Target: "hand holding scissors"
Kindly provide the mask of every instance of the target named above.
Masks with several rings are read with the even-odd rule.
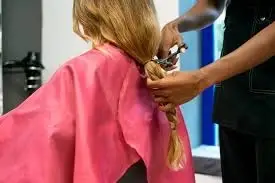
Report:
[[[182,45],[178,47],[177,51],[173,53],[170,52],[169,56],[163,59],[154,59],[153,61],[157,63],[158,64],[159,64],[165,69],[172,67],[175,63],[173,62],[175,57],[179,54],[182,53],[184,53],[188,48],[188,47],[185,43],[183,44]]]

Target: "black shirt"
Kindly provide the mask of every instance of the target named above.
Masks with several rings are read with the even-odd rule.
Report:
[[[215,92],[214,115],[214,121],[219,124],[242,132],[262,136],[275,138],[275,57],[272,57],[263,64],[256,67],[244,73],[238,75],[220,83],[216,87]],[[263,1],[263,0],[246,1],[242,0],[231,0],[227,8],[225,23],[225,29],[222,55],[225,55],[235,50],[251,38],[260,31],[275,21],[275,0],[270,1],[268,0]]]

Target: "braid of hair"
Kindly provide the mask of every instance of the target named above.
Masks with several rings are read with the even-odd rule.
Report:
[[[178,124],[177,113],[176,108],[172,110],[167,112],[166,111],[166,116],[169,122],[170,128],[171,128],[171,132],[169,141],[167,157],[168,166],[174,170],[177,170],[183,168],[183,166],[185,159],[183,144],[183,143],[178,134],[177,129]],[[152,80],[156,80],[161,79],[165,77],[165,72],[161,67],[160,65],[152,61],[149,61],[144,65],[145,71],[148,77]]]

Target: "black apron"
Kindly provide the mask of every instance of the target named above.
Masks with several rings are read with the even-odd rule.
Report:
[[[275,138],[275,57],[273,57],[264,63],[246,72],[231,78],[216,85],[215,90],[215,97],[213,118],[216,123],[223,127],[225,127],[242,132],[264,137]],[[231,0],[227,8],[225,22],[224,42],[223,45],[222,56],[228,54],[236,49],[243,44],[260,31],[275,21],[275,0],[269,1],[259,0],[260,5],[254,0],[248,4],[242,0]],[[257,50],[260,52],[263,50]]]

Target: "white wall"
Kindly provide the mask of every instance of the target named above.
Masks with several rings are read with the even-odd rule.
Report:
[[[155,1],[155,5],[158,13],[158,16],[161,27],[165,25],[168,22],[178,17],[179,15],[179,0],[171,0],[167,1],[161,0],[153,0]]]
[[[72,6],[73,0],[42,0],[43,17],[42,42],[42,61],[45,66],[46,70],[44,72],[44,80],[48,80],[51,75],[55,72],[57,68],[65,62],[72,57],[77,55],[85,51],[90,47],[88,45],[74,34],[72,30]],[[160,23],[162,26],[167,22],[173,19],[178,16],[179,12],[179,7],[178,0],[171,0],[167,1],[161,0],[155,0],[156,6],[158,13]]]
[[[73,0],[42,0],[42,8],[43,16],[42,35],[42,61],[45,66],[44,77],[43,75],[44,80],[48,80],[51,75],[55,72],[58,67],[64,63],[69,59],[83,52],[89,48],[88,44],[79,38],[73,33],[72,28],[72,6]]]

